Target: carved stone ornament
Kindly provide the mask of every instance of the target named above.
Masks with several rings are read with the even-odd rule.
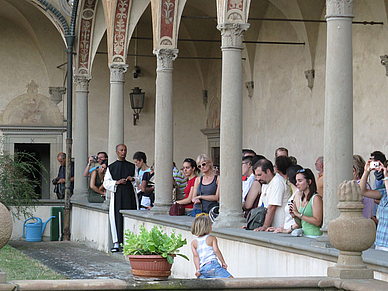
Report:
[[[75,75],[74,78],[74,82],[76,86],[75,91],[78,92],[88,92],[89,86],[89,82],[91,79],[91,77],[90,76],[82,75]]]
[[[125,74],[127,70],[128,66],[127,64],[111,64],[110,67],[110,71],[111,73],[110,78],[110,82],[125,82]]]
[[[173,68],[173,61],[177,58],[179,50],[177,49],[158,49],[153,52],[157,57],[157,70],[162,70],[167,69],[172,70]]]
[[[315,74],[315,70],[313,69],[309,70],[307,70],[303,73],[305,73],[305,76],[308,82],[308,87],[311,91],[314,85]]]
[[[254,85],[254,81],[248,81],[250,82],[245,82],[245,86],[248,92],[248,95],[251,99],[253,95]]]
[[[222,47],[220,48],[226,48],[231,47],[238,48],[242,49],[243,33],[245,31],[249,28],[250,24],[246,23],[242,24],[238,23],[222,23],[224,24],[218,24],[217,29],[221,31],[222,43]]]
[[[56,105],[60,103],[63,99],[63,96],[66,92],[66,88],[64,87],[49,87],[49,92],[51,101],[55,103]]]
[[[382,65],[385,67],[386,71],[386,76],[388,76],[388,55],[382,55],[384,56],[380,56],[381,64]]]
[[[330,221],[328,228],[328,234],[331,245],[340,251],[337,264],[333,267],[328,267],[328,276],[344,279],[373,279],[373,271],[367,268],[362,259],[362,251],[366,250],[372,246],[375,240],[376,230],[375,224],[371,219],[367,219],[361,214],[364,207],[362,203],[362,192],[356,181],[345,181],[339,185],[337,194],[339,199],[338,209],[340,210],[340,216],[336,219]]]
[[[354,0],[326,0],[326,18],[331,17],[354,17],[353,14],[353,8]]]

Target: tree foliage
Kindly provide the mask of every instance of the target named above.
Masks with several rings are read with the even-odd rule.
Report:
[[[39,204],[39,194],[36,193],[35,188],[40,185],[39,176],[45,169],[41,162],[32,155],[25,152],[19,152],[12,155],[6,153],[0,154],[0,202],[4,204],[11,212],[14,218],[19,219],[22,217],[26,218],[32,216],[34,210],[36,205]]]

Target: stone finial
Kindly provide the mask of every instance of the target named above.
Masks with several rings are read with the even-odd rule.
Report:
[[[385,67],[386,71],[386,76],[388,76],[388,55],[382,55],[384,56],[380,56],[381,64]]]
[[[332,246],[340,250],[337,264],[333,267],[328,267],[328,276],[344,279],[373,279],[373,271],[367,268],[362,259],[362,252],[372,246],[375,240],[376,226],[372,220],[364,218],[361,210],[365,207],[362,203],[362,192],[356,181],[344,181],[339,187],[337,192],[339,199],[338,207],[340,211],[340,216],[336,219],[330,221],[328,228],[328,235]]]
[[[315,74],[315,70],[313,69],[309,70],[307,70],[303,73],[305,73],[305,76],[308,82],[308,87],[311,91],[314,85]]]

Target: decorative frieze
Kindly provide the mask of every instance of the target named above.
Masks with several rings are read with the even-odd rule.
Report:
[[[246,23],[242,24],[238,23],[224,23],[219,25],[218,24],[217,29],[221,31],[222,43],[222,48],[226,48],[231,47],[238,48],[242,49],[243,33],[245,31],[249,28],[250,24]]]
[[[354,0],[326,0],[326,18],[331,17],[349,17],[353,18],[353,8]]]
[[[158,49],[153,52],[157,57],[157,70],[164,70],[168,69],[172,70],[173,68],[173,61],[177,58],[179,50],[177,49]]]
[[[127,30],[129,19],[131,0],[118,0],[116,8],[115,15],[113,31],[113,62],[125,62],[126,56],[126,48]]]
[[[74,78],[74,82],[76,86],[75,91],[78,92],[88,92],[89,86],[89,82],[91,79],[91,77],[90,76],[82,75],[75,75]]]
[[[110,80],[112,82],[125,82],[125,74],[127,70],[128,66],[127,64],[111,64],[110,67],[110,73],[111,71]]]

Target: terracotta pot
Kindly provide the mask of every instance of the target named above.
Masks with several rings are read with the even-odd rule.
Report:
[[[172,264],[168,263],[167,259],[159,255],[128,255],[127,257],[129,258],[131,266],[131,273],[136,277],[144,278],[148,278],[167,279],[171,274],[171,270]],[[177,255],[172,255],[170,256],[174,257]]]

